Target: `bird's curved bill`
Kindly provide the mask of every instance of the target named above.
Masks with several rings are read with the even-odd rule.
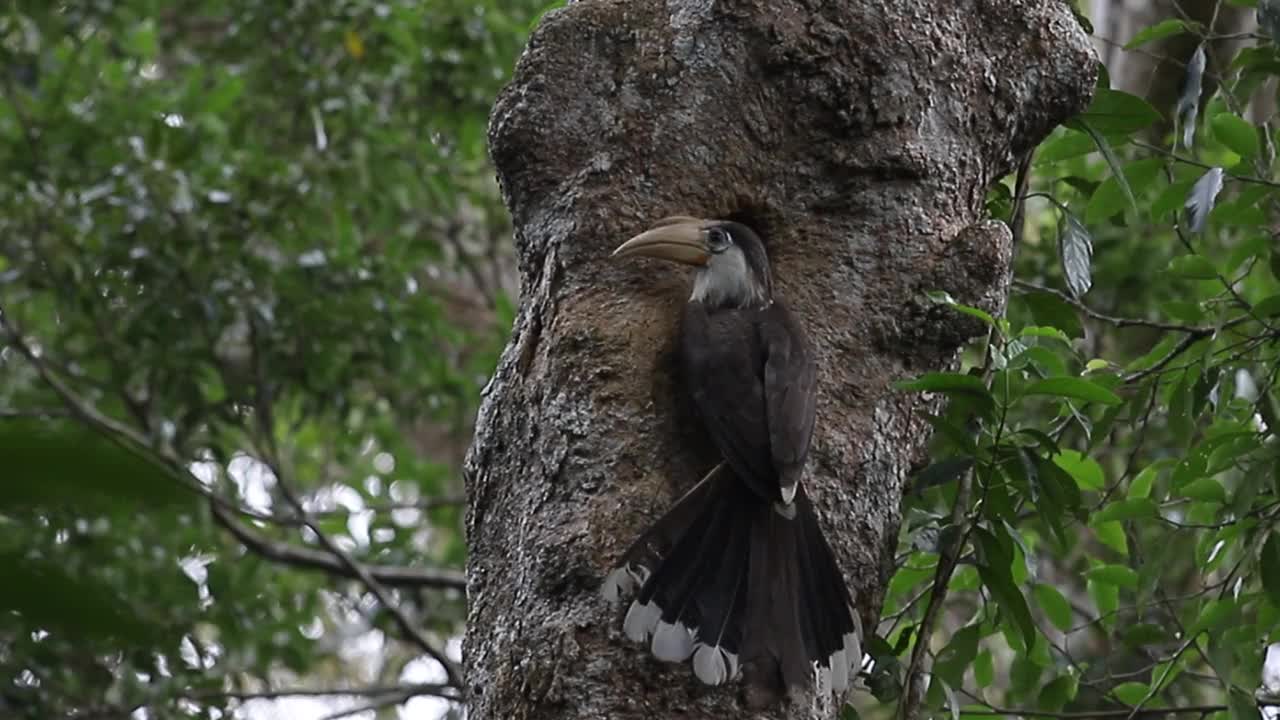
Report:
[[[612,255],[616,257],[639,255],[653,257],[693,265],[705,265],[711,254],[705,229],[706,221],[695,218],[678,217],[665,219],[659,222],[652,228],[630,239],[617,248]]]

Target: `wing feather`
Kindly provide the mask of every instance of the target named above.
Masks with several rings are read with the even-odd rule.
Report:
[[[775,302],[759,326],[765,353],[764,389],[770,447],[772,462],[782,488],[795,487],[799,482],[810,445],[815,417],[816,366],[812,353],[795,317],[780,303]]]

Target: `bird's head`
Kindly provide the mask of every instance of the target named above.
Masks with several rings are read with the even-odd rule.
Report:
[[[771,270],[763,242],[755,232],[743,224],[726,220],[709,220],[677,215],[658,221],[648,230],[630,239],[614,250],[613,257],[640,255],[659,258],[696,267],[691,301],[700,302],[710,307],[763,307],[772,302]]]

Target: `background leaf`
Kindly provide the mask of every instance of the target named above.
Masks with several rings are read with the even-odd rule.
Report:
[[[1184,205],[1187,212],[1190,231],[1198,233],[1203,230],[1208,214],[1213,210],[1216,199],[1223,186],[1223,168],[1215,167],[1209,170],[1193,185]]]
[[[1071,214],[1064,211],[1059,222],[1059,254],[1069,290],[1074,297],[1080,297],[1087,293],[1092,284],[1091,275],[1092,240],[1085,226]]]

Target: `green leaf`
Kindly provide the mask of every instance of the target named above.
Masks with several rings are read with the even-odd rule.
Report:
[[[1195,279],[1213,279],[1217,277],[1217,272],[1213,265],[1207,259],[1200,255],[1186,255],[1173,258],[1170,262],[1168,268],[1169,272],[1177,276]]]
[[[1221,503],[1226,503],[1226,492],[1222,485],[1217,479],[1210,477],[1203,477],[1189,483],[1178,490],[1179,495],[1204,502]]]
[[[1280,535],[1274,530],[1269,530],[1267,538],[1263,545],[1260,557],[1259,567],[1263,588],[1271,602],[1275,607],[1280,607]]]
[[[1130,681],[1120,684],[1113,689],[1113,693],[1124,703],[1130,706],[1134,706],[1143,701],[1149,690],[1148,686],[1144,683]]]
[[[1044,711],[1055,712],[1059,711],[1075,698],[1078,690],[1078,678],[1073,674],[1068,673],[1059,676],[1045,686],[1041,691],[1037,701],[1039,708]]]
[[[1058,228],[1058,244],[1059,256],[1068,288],[1074,298],[1078,298],[1087,293],[1091,286],[1092,239],[1086,227],[1072,214],[1063,209]]]
[[[909,391],[971,394],[989,396],[988,390],[982,379],[977,376],[957,373],[935,372],[928,372],[916,379],[908,381],[900,381],[894,384],[896,388]]]
[[[157,31],[154,20],[148,19],[137,24],[125,35],[123,46],[126,51],[142,60],[152,60],[158,53]]]
[[[976,318],[991,326],[996,324],[994,318],[987,312],[978,308],[959,303],[952,298],[948,292],[935,290],[925,293],[931,302],[948,306],[963,314]]]
[[[912,488],[913,492],[921,492],[931,487],[947,483],[960,477],[973,465],[974,461],[973,457],[948,457],[932,464],[916,475]]]
[[[979,575],[984,585],[1005,613],[1012,618],[1020,632],[1026,648],[1033,648],[1035,644],[1036,630],[1025,598],[1013,580],[1011,566],[1013,556],[1010,539],[1007,547],[989,530],[980,527],[974,529],[974,534],[978,537],[982,560],[978,566]],[[993,526],[1003,535],[1004,531],[1000,526]]]
[[[1224,627],[1236,617],[1238,608],[1233,600],[1229,598],[1213,599],[1206,602],[1189,631],[1193,636],[1205,631],[1212,632]]]
[[[1092,525],[1099,541],[1122,555],[1128,555],[1128,545],[1123,526],[1118,522],[1113,521],[1103,522],[1094,521]]]
[[[990,686],[994,678],[994,665],[992,653],[988,650],[984,649],[976,656],[973,666],[974,677],[978,687],[983,688]]]
[[[1069,603],[1061,593],[1053,585],[1043,584],[1036,584],[1033,589],[1037,604],[1053,624],[1061,631],[1066,632],[1072,627],[1072,610]]]
[[[54,561],[32,559],[15,552],[0,554],[0,606],[0,610],[16,612],[28,628],[42,628],[62,633],[71,638],[95,638],[141,646],[156,640],[165,630],[139,618],[114,586],[99,580],[90,572],[71,573]]]
[[[953,684],[959,684],[963,679],[977,652],[978,644],[981,637],[981,627],[977,625],[969,625],[955,633],[948,644],[937,657],[933,669],[934,673]]]
[[[1124,630],[1123,639],[1126,644],[1135,647],[1165,643],[1171,640],[1171,633],[1164,627],[1150,623],[1141,623]]]
[[[1150,42],[1183,33],[1192,32],[1183,20],[1171,18],[1143,29],[1136,34],[1124,46],[1124,50],[1131,50]]]
[[[0,454],[8,468],[6,481],[0,484],[0,507],[32,507],[55,508],[70,506],[93,512],[115,512],[132,514],[141,510],[184,505],[195,506],[195,495],[187,491],[163,469],[78,424],[60,421],[10,420],[0,422]]]
[[[1049,327],[1034,325],[1022,327],[1018,334],[1019,337],[1031,337],[1051,339],[1060,341],[1065,344],[1070,345],[1070,338],[1061,330],[1055,327]]]
[[[1215,138],[1224,145],[1243,158],[1250,159],[1256,157],[1259,152],[1259,142],[1257,130],[1252,124],[1232,113],[1220,113],[1212,118],[1211,123]]]
[[[1034,162],[1037,166],[1061,161],[1089,154],[1098,148],[1096,141],[1082,129],[1070,129],[1064,128],[1063,134],[1052,137],[1041,145],[1036,153]],[[1109,144],[1113,146],[1127,143],[1128,139],[1123,136],[1115,136],[1107,139]]]
[[[1280,314],[1280,294],[1277,294],[1268,296],[1254,305],[1254,312],[1258,317],[1265,318],[1271,317]]]
[[[1161,116],[1148,102],[1139,97],[1120,91],[1108,89],[1098,89],[1088,109],[1075,120],[1067,121],[1066,126],[1075,129],[1082,129],[1079,120],[1100,134],[1129,134],[1145,128],[1159,120]]]
[[[1035,498],[1040,515],[1048,524],[1054,535],[1064,547],[1069,541],[1063,522],[1065,518],[1075,517],[1079,520],[1082,516],[1080,491],[1077,479],[1056,461],[1060,459],[1074,469],[1080,469],[1079,463],[1074,463],[1074,456],[1063,457],[1060,450],[1054,458],[1038,457],[1033,465],[1028,468],[1028,477],[1033,480],[1032,489],[1039,488],[1038,498]],[[1023,456],[1031,454],[1023,450]]]
[[[1086,577],[1092,581],[1109,584],[1128,589],[1136,589],[1138,585],[1138,573],[1131,568],[1123,565],[1108,564],[1095,567],[1086,572]]]
[[[1153,484],[1158,475],[1160,470],[1159,466],[1153,464],[1143,469],[1131,482],[1128,489],[1127,497],[1132,498],[1145,498],[1150,496]]]
[[[1119,404],[1123,402],[1121,398],[1106,388],[1087,379],[1071,377],[1054,377],[1040,380],[1030,385],[1025,391],[1025,395],[1048,395],[1075,399],[1107,405]]]
[[[1118,158],[1104,137],[1083,120],[1079,120],[1078,124],[1094,141],[1111,171],[1111,175],[1099,188],[1106,186],[1110,183],[1117,191],[1116,195],[1121,196],[1136,210],[1137,206],[1132,189]],[[1086,211],[1086,218],[1093,218],[1093,213]],[[1123,207],[1123,202],[1117,207],[1116,211]],[[1093,205],[1092,197],[1089,205]],[[1110,217],[1109,214],[1102,217]]]
[[[1261,716],[1255,700],[1251,697],[1233,685],[1228,692],[1229,720],[1257,720]]]
[[[1101,223],[1124,209],[1126,203],[1136,209],[1136,201],[1133,196],[1133,187],[1146,187],[1152,183],[1164,166],[1164,160],[1160,158],[1149,158],[1134,162],[1123,168],[1112,167],[1112,175],[1099,185],[1091,197],[1085,211],[1085,221],[1091,224]]]
[[[1119,589],[1116,585],[1089,580],[1086,584],[1090,596],[1093,600],[1099,613],[1103,615],[1108,615],[1115,612],[1119,606]]]
[[[1101,466],[1093,459],[1075,450],[1064,450],[1054,458],[1054,462],[1073,477],[1080,487],[1089,490],[1102,490],[1105,486],[1105,477]]]
[[[1132,498],[1112,502],[1103,507],[1093,518],[1094,523],[1118,521],[1155,517],[1158,509],[1156,503],[1149,498]]]
[[[1185,202],[1187,196],[1194,184],[1195,180],[1183,180],[1172,183],[1163,190],[1152,203],[1150,212],[1153,220],[1164,220],[1169,214],[1180,210]]]
[[[1053,327],[1063,331],[1068,337],[1083,337],[1083,326],[1079,318],[1078,312],[1070,305],[1057,296],[1050,293],[1040,292],[1030,292],[1019,296],[1019,300],[1027,307],[1037,325]]]

